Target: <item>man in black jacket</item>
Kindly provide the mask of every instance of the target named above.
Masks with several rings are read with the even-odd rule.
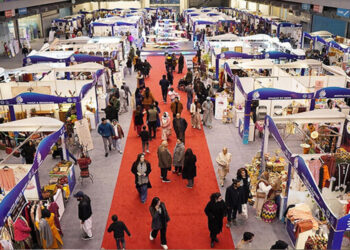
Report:
[[[242,192],[239,186],[239,181],[234,179],[232,179],[232,185],[227,188],[226,191],[225,196],[225,200],[228,212],[228,216],[227,218],[228,222],[225,227],[230,227],[231,225],[231,220],[235,226],[236,224],[236,218],[237,212],[242,213]]]
[[[124,232],[126,232],[130,238],[131,236],[131,235],[128,229],[124,223],[125,222],[119,221],[118,222],[118,217],[117,215],[113,215],[112,218],[113,223],[109,226],[108,231],[109,232],[114,232],[114,237],[116,241],[117,249],[121,249],[120,243],[122,244],[122,248],[125,249],[125,245]]]
[[[183,70],[184,66],[184,57],[181,52],[178,60],[178,73],[181,74]]]
[[[161,87],[163,100],[165,104],[167,101],[167,95],[168,89],[170,85],[170,82],[166,79],[166,75],[163,75],[161,80],[160,80],[159,84]]]
[[[187,128],[187,122],[183,117],[182,119],[180,113],[178,113],[177,112],[176,117],[173,121],[173,127],[175,131],[177,139],[180,139],[184,144],[185,142],[185,132]]]
[[[107,120],[108,119],[111,123],[114,119],[118,121],[119,121],[118,116],[118,110],[110,103],[108,103],[107,107],[105,109],[101,109],[105,112],[105,116]]]
[[[81,221],[81,227],[83,232],[83,236],[82,239],[85,240],[89,240],[93,238],[92,231],[92,214],[91,201],[89,197],[81,191],[79,191],[73,196],[79,201],[78,210],[78,214],[79,218]]]

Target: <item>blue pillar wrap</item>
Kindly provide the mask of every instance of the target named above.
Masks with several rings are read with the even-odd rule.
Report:
[[[301,76],[304,76],[305,74],[305,68],[302,68],[301,71]]]
[[[249,140],[249,130],[250,122],[251,102],[253,101],[249,100],[246,100],[245,105],[244,123],[243,136],[243,144],[248,144]]]
[[[279,39],[280,33],[280,23],[277,27],[277,36]]]
[[[41,200],[43,199],[42,196],[40,181],[39,176],[39,171],[36,172],[34,177],[36,182],[36,186],[38,194],[39,199]]]
[[[114,30],[114,25],[110,26],[112,27],[112,32],[111,33],[113,37],[115,35]]]
[[[317,99],[314,98],[312,99],[311,100],[310,107],[310,111],[314,110],[315,108],[315,100]]]
[[[83,119],[82,108],[81,102],[77,103],[76,104],[76,109],[77,113],[76,111],[77,119],[78,120],[79,120]]]
[[[330,233],[328,237],[328,244],[327,249],[340,250],[342,247],[342,242],[344,234],[344,231],[335,231],[331,226],[330,228]]]
[[[11,121],[15,121],[16,119],[16,117],[14,107],[12,104],[10,107],[9,105],[9,109]]]
[[[216,75],[216,79],[219,79],[219,60],[220,60],[217,56],[216,59],[216,67],[215,65],[216,69],[215,73]]]

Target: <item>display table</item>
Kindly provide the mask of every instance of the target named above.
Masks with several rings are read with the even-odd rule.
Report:
[[[31,117],[38,116],[53,117],[54,117],[54,112],[51,110],[43,110],[41,111],[37,111],[31,112]]]
[[[65,163],[58,163],[49,174],[49,177],[58,181],[62,178],[67,178],[67,183],[69,187],[70,195],[72,195],[76,182],[75,172],[74,165],[72,162],[67,162]]]

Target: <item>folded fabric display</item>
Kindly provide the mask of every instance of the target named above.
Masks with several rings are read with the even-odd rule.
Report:
[[[312,223],[312,229],[317,230],[319,226],[318,222],[317,221],[313,216],[311,211],[308,205],[306,204],[300,203],[302,204],[298,204],[294,207],[289,209],[287,214],[287,218],[293,223],[296,223],[296,221],[310,220]]]

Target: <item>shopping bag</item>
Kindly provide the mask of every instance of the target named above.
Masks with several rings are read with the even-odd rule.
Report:
[[[242,216],[246,218],[247,220],[248,218],[248,211],[247,204],[242,204]]]

